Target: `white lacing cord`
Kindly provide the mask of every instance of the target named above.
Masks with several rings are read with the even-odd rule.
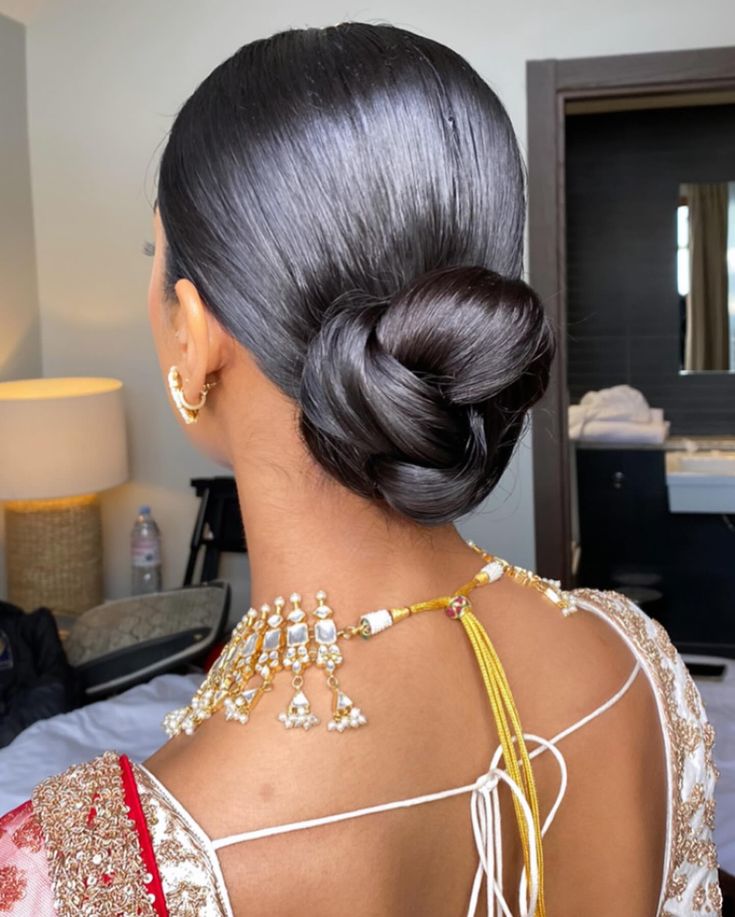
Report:
[[[493,912],[509,917],[513,917],[503,893],[502,872],[502,840],[500,836],[501,819],[497,806],[497,794],[499,782],[504,782],[518,801],[526,824],[529,838],[531,879],[528,899],[525,905],[520,901],[520,917],[532,917],[536,906],[539,886],[538,862],[535,841],[535,830],[532,813],[521,788],[501,769],[490,769],[476,784],[471,797],[471,816],[474,838],[480,861],[473,885],[467,917],[474,917],[484,874],[492,888],[492,896],[488,887],[487,899],[488,917],[493,917]]]
[[[228,846],[291,832],[330,824],[378,813],[416,806],[473,792],[477,782],[467,785],[421,796],[372,806],[364,808],[277,826],[249,831],[211,841],[212,848],[216,851]]]
[[[524,865],[521,875],[518,899],[519,917],[533,917],[537,902],[539,888],[538,865],[536,861],[536,833],[529,807],[521,790],[499,766],[503,749],[499,746],[493,755],[488,772],[476,782],[471,799],[471,812],[474,838],[480,861],[474,879],[466,917],[472,917],[476,914],[483,878],[488,880],[487,909],[488,917],[514,917],[503,892],[502,821],[498,789],[501,781],[506,783],[520,804],[527,824],[530,853],[530,881]],[[598,708],[549,740],[532,734],[524,734],[524,741],[536,743],[537,747],[529,753],[530,760],[549,750],[559,765],[560,783],[557,796],[542,826],[541,833],[543,839],[553,822],[566,793],[568,782],[568,771],[565,759],[556,744],[604,713],[618,702],[630,689],[640,670],[640,663],[636,662],[631,674],[619,691]]]
[[[530,879],[526,875],[525,866],[522,872],[518,897],[519,917],[533,917],[538,900],[539,882],[535,826],[530,808],[521,788],[498,766],[503,749],[497,748],[488,772],[476,782],[471,799],[471,817],[475,842],[480,861],[474,879],[467,914],[472,917],[476,914],[483,878],[488,881],[487,908],[488,917],[514,917],[505,896],[503,886],[502,821],[498,788],[501,782],[506,784],[519,803],[526,822],[530,854]],[[566,762],[561,752],[545,739],[531,734],[524,734],[524,741],[538,743],[537,753],[548,749],[554,756],[560,768],[560,788],[553,806],[543,824],[541,833],[543,837],[552,823],[566,792],[568,781]]]

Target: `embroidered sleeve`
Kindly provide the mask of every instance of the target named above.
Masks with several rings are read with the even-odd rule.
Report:
[[[171,914],[177,917],[232,917],[224,881],[214,853],[209,846],[208,839],[157,781],[143,768],[135,766],[134,770],[140,798],[146,817],[167,903]]]
[[[162,893],[144,817],[128,760],[111,753],[107,753],[87,763],[70,768],[62,774],[42,782],[33,793],[33,808],[39,823],[48,856],[48,866],[58,917],[77,917],[88,914],[97,917],[118,917],[123,914],[139,917],[167,917],[168,913]]]
[[[659,917],[692,917],[721,914],[722,898],[717,876],[717,853],[713,838],[715,813],[714,790],[718,774],[713,760],[714,730],[707,720],[699,693],[687,669],[664,628],[626,598],[615,593],[579,590],[572,594],[579,605],[594,609],[608,619],[627,641],[647,673],[657,697],[667,751],[670,794],[667,862],[668,867]]]

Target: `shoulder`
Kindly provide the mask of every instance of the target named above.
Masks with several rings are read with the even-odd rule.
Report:
[[[621,594],[578,589],[565,595],[575,610],[565,618],[539,595],[518,599],[527,635],[543,668],[541,681],[550,686],[548,706],[557,703],[555,715],[568,715],[570,724],[616,694],[632,669],[637,673],[629,691],[603,714],[563,742],[570,769],[575,769],[575,795],[560,811],[560,827],[595,813],[606,827],[606,842],[598,845],[588,837],[584,856],[597,858],[598,888],[606,877],[613,897],[617,875],[608,873],[610,845],[617,839],[629,858],[630,875],[644,862],[651,879],[651,866],[663,850],[661,910],[675,917],[711,912],[719,900],[716,853],[713,840],[715,768],[713,760],[714,731],[709,724],[696,685],[663,626]],[[575,809],[575,800],[583,800],[581,815]],[[599,788],[604,784],[611,792],[600,795]]]
[[[560,592],[556,583],[535,579],[533,590],[509,577],[500,581],[483,598],[479,614],[507,669],[520,709],[528,711],[528,723],[537,723],[543,734],[553,735],[594,711],[623,689],[640,665],[639,657],[634,646],[603,612],[593,613],[603,606],[591,593],[584,596],[577,592]],[[646,700],[645,693],[636,691],[615,709],[615,718],[635,720]]]
[[[715,733],[707,718],[699,692],[685,664],[662,625],[649,617],[629,599],[616,593],[580,589],[571,594],[578,609],[590,611],[610,623],[630,647],[648,678],[657,704],[667,757],[669,808],[667,831],[668,841],[665,887],[666,910],[673,915],[692,915],[720,909],[721,899],[717,878],[717,856],[713,837],[715,813],[714,790],[718,774],[713,757]]]
[[[613,592],[589,590],[577,590],[570,594],[577,608],[592,612],[610,624],[631,649],[650,680],[658,701],[663,724],[673,731],[681,732],[682,724],[698,732],[704,749],[710,756],[714,740],[714,732],[707,720],[699,692],[684,662],[663,626],[647,615],[627,597]],[[693,736],[684,743],[689,748],[693,743]]]
[[[126,808],[134,791],[131,776],[131,764],[125,756],[110,751],[86,762],[71,766],[59,774],[45,779],[33,789],[32,798],[33,807],[44,829],[44,835],[51,844],[63,844],[67,837],[85,829],[101,828],[104,822],[111,829],[129,827],[124,823],[128,820]]]
[[[611,625],[629,647],[650,681],[657,702],[662,725],[673,754],[681,758],[694,756],[699,760],[701,777],[712,784],[716,776],[712,755],[714,743],[714,731],[707,719],[700,695],[692,677],[664,627],[646,614],[628,598],[617,593],[589,590],[578,590],[570,594],[576,607],[591,612]]]
[[[151,902],[156,890],[156,870],[150,847],[146,818],[143,812],[132,765],[126,756],[111,752],[106,753],[45,780],[34,789],[32,796],[33,811],[40,827],[48,859],[50,880],[58,901],[61,915],[74,913],[75,902],[82,902],[89,913],[134,913],[154,915]]]
[[[152,917],[160,912],[155,901],[166,902],[169,910],[194,905],[199,917],[217,917],[226,912],[213,865],[206,853],[204,840],[159,783],[145,769],[131,763],[127,756],[110,752],[73,767],[37,785],[27,806],[34,824],[24,832],[43,847],[48,886],[58,904],[60,917],[76,913],[79,901],[92,913],[135,913]],[[196,886],[196,902],[186,898]],[[39,917],[46,911],[31,912]]]

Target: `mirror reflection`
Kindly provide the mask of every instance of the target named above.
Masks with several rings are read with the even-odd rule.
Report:
[[[682,329],[681,342],[681,372],[735,372],[735,182],[724,182],[689,183],[680,185],[677,213],[677,280],[680,299]]]

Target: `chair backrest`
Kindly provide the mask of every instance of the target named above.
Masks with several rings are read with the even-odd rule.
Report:
[[[80,680],[86,700],[97,699],[121,691],[161,673],[175,671],[189,665],[199,663],[222,637],[230,606],[230,587],[219,580],[207,584],[115,600],[89,610],[78,617],[64,644],[65,651]]]
[[[234,477],[193,478],[190,482],[200,500],[199,508],[192,535],[188,560],[183,585],[190,585],[195,582],[202,584],[217,579],[221,554],[225,552],[247,553],[247,546]],[[197,577],[196,572],[199,557],[203,550],[204,557]]]

